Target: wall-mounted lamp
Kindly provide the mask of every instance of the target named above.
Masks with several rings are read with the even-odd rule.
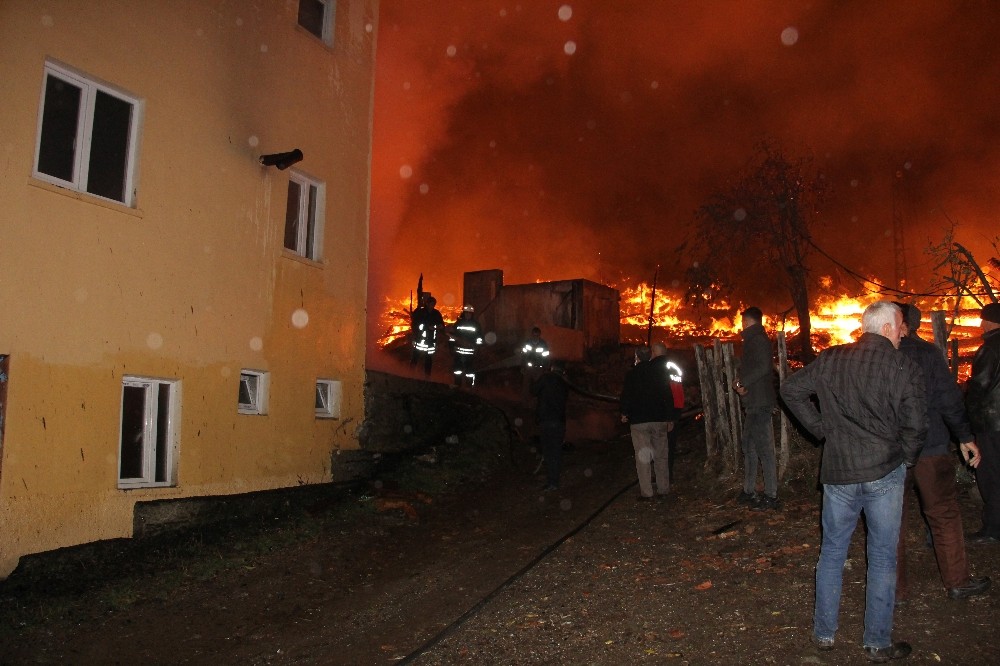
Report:
[[[292,151],[266,155],[260,155],[259,160],[260,164],[264,166],[275,166],[281,171],[301,161],[304,157],[302,151],[296,148]]]

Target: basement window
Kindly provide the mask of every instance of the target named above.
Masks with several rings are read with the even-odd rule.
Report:
[[[241,370],[238,398],[238,410],[239,414],[262,415],[267,413],[269,373],[252,370]]]
[[[298,172],[290,172],[289,179],[284,240],[284,247],[298,255],[314,261],[319,261],[322,235],[322,221],[325,189],[322,184],[309,178]]]
[[[68,189],[86,193],[134,207],[135,199],[134,193],[137,159],[138,127],[141,104],[137,98],[48,61],[45,66],[33,175],[37,178]]]
[[[298,24],[320,39],[328,46],[333,46],[333,29],[336,4],[335,0],[299,0],[298,17]]]
[[[315,414],[317,418],[330,418],[339,419],[341,410],[342,385],[340,381],[325,379],[318,379],[316,383],[315,404]]]
[[[124,377],[122,385],[118,487],[123,489],[145,487],[176,486],[177,425],[179,417],[179,381],[135,377]]]

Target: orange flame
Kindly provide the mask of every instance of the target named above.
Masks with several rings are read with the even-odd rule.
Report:
[[[412,305],[409,298],[392,299],[386,296],[384,309],[380,317],[380,334],[377,340],[377,345],[381,350],[396,341],[409,335],[410,329],[410,314]],[[461,313],[461,306],[452,306],[438,305],[437,309],[441,312],[446,323],[456,320]]]
[[[702,340],[712,338],[731,339],[738,335],[742,325],[739,313],[745,306],[741,303],[734,307],[723,299],[691,306],[676,292],[658,288],[654,295],[651,285],[641,281],[633,286],[617,286],[620,294],[620,319],[623,340],[631,342],[644,341],[650,329],[650,319],[658,339],[676,342]],[[887,296],[876,292],[855,296],[820,293],[809,318],[816,345],[822,348],[832,345],[849,343],[859,338],[861,314],[868,305]],[[960,356],[969,357],[978,345],[978,306],[970,299],[961,300],[957,316],[951,317],[951,339],[957,341]],[[410,302],[405,298],[395,299],[387,298],[380,322],[382,332],[377,343],[381,349],[409,334]],[[931,310],[956,312],[954,297],[915,303],[925,313],[922,337],[928,337]],[[784,319],[765,313],[765,323],[770,330],[784,330],[790,338],[799,331],[795,316]],[[454,321],[460,314],[460,307],[439,306],[446,321]],[[828,289],[832,282],[829,278],[821,278],[820,287]],[[959,375],[967,376],[967,362]]]

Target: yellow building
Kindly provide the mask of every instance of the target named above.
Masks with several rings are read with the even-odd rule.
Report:
[[[232,494],[328,481],[336,471],[337,451],[357,448],[357,430],[363,420],[364,344],[373,89],[378,0],[1,0],[0,5],[0,76],[4,93],[0,129],[0,579],[8,575],[23,555],[104,539],[131,536],[136,502]]]

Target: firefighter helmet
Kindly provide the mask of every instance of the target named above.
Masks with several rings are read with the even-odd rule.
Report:
[[[464,312],[473,313],[475,308],[471,305],[466,304],[468,305],[464,305],[462,311]]]

